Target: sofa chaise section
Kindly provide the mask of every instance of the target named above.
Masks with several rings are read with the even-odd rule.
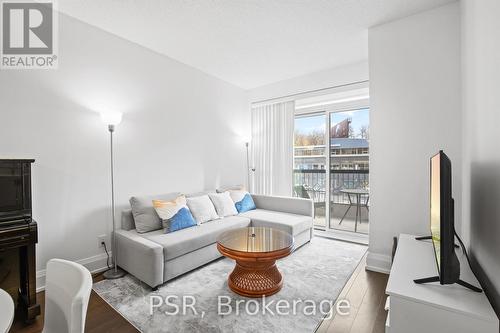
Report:
[[[261,209],[256,209],[244,213],[241,215],[249,218],[252,222],[252,227],[269,227],[284,231],[294,236],[294,246],[297,248],[303,245],[311,239],[311,218],[307,216],[267,210]]]
[[[246,212],[240,215],[250,218],[252,222],[252,226],[259,227],[269,227],[284,231],[294,236],[294,240],[295,248],[298,248],[312,239],[313,233],[314,203],[309,199],[284,197],[277,196],[251,195],[256,205],[257,209]]]

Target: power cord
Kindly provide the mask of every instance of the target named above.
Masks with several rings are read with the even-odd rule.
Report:
[[[100,244],[102,244],[106,253],[107,257],[106,264],[108,269],[110,269],[109,261],[110,257],[107,249],[106,243],[104,241]]]
[[[473,274],[476,278],[477,280],[477,277],[472,268],[472,266],[468,255],[464,244],[463,242],[457,233],[455,229],[454,231],[454,234],[458,240],[460,244],[462,251],[465,256],[469,266]]]

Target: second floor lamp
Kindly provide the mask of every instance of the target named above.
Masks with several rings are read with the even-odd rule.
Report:
[[[108,130],[110,134],[110,159],[111,181],[111,198],[112,220],[113,231],[112,236],[112,247],[113,267],[104,272],[103,276],[107,279],[115,279],[123,277],[126,272],[118,268],[117,261],[116,233],[115,209],[114,186],[114,165],[113,142],[113,134],[115,130],[117,125],[121,122],[122,118],[122,114],[117,112],[111,113],[101,113],[101,118],[104,123],[108,126]]]

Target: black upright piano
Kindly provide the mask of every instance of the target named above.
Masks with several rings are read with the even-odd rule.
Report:
[[[37,224],[32,217],[31,172],[31,164],[35,161],[31,159],[0,159],[0,288],[4,289],[13,297],[17,304],[17,314],[26,322],[32,322],[40,313],[40,306],[36,300],[36,269],[35,246],[37,242]]]

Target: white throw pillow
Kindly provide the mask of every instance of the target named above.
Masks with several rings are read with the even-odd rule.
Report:
[[[213,203],[216,209],[218,216],[222,218],[223,217],[237,215],[238,213],[234,203],[228,191],[223,193],[209,193],[208,195]]]
[[[219,218],[213,204],[208,195],[203,195],[196,197],[190,197],[186,198],[187,200],[187,205],[192,214],[196,220],[199,225],[208,221],[214,220]]]

